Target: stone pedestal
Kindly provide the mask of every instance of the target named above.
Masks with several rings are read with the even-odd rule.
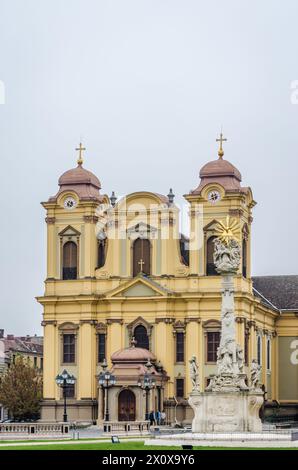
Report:
[[[194,391],[190,394],[189,403],[194,411],[194,418],[192,424],[192,433],[220,432],[258,432],[262,431],[262,424],[258,414],[263,402],[263,396],[262,392],[255,391],[207,392],[202,393]]]

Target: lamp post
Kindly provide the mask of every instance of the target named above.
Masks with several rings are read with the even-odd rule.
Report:
[[[55,380],[58,386],[62,388],[63,392],[64,403],[64,407],[63,422],[67,422],[67,417],[66,396],[66,390],[69,385],[74,385],[76,380],[74,376],[69,374],[65,369],[64,369],[62,373],[57,375]]]
[[[151,372],[152,364],[149,359],[145,365],[146,369],[147,369],[144,375],[143,380],[140,377],[138,381],[138,386],[143,390],[145,391],[146,397],[146,402],[145,421],[149,420],[149,395],[150,391],[154,388],[156,383],[154,378],[152,376]]]
[[[102,368],[103,370],[99,375],[98,382],[104,391],[105,408],[104,415],[104,421],[109,421],[109,414],[108,395],[108,389],[115,385],[116,383],[116,379],[114,375],[109,371],[107,369],[108,366],[106,360],[104,359],[102,364]]]

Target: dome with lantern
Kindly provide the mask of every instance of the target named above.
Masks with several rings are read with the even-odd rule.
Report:
[[[101,196],[100,194],[101,184],[98,178],[90,171],[84,168],[83,165],[82,153],[85,149],[80,142],[80,146],[75,150],[79,150],[79,157],[77,163],[77,167],[68,170],[61,175],[58,182],[60,188],[57,194],[49,199],[52,201],[56,201],[60,194],[64,193],[62,192],[72,191],[76,193],[80,200],[90,200],[101,201]]]

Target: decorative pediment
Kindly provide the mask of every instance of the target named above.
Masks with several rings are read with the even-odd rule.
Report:
[[[79,329],[79,325],[71,322],[64,322],[58,326],[58,328],[62,334],[73,334],[77,332],[75,331]]]
[[[138,317],[130,323],[127,326],[130,339],[132,336],[132,334],[135,328],[140,325],[144,326],[146,328],[148,336],[149,336],[151,335],[151,331],[153,327],[153,325],[147,322],[143,317],[140,316]]]
[[[205,233],[209,231],[213,232],[217,227],[218,223],[219,222],[215,219],[214,219],[206,225],[203,229]]]
[[[213,319],[209,319],[211,320],[204,321],[202,325],[205,330],[208,331],[220,331],[221,327],[221,323],[219,320]]]
[[[107,332],[107,324],[102,322],[98,322],[100,323],[97,323],[95,328],[97,333],[102,334],[106,334]]]
[[[113,297],[149,297],[164,296],[173,295],[173,292],[168,290],[145,276],[140,274],[132,280],[120,286],[106,294],[106,298]]]
[[[143,222],[139,223],[127,229],[128,238],[132,239],[141,238],[154,238],[157,232],[156,228],[147,224]]]
[[[73,227],[69,225],[65,228],[60,232],[59,231],[59,236],[70,236],[68,237],[75,236],[79,236],[81,235],[80,232],[73,228]]]

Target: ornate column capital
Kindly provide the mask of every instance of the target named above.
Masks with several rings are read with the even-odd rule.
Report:
[[[55,320],[44,320],[41,322],[41,326],[46,327],[44,326],[50,325],[57,326],[57,321]]]
[[[45,220],[46,223],[50,225],[51,224],[55,224],[56,218],[54,217],[46,217]]]
[[[163,323],[161,322],[168,324],[172,324],[174,322],[174,318],[170,317],[159,317],[155,319],[155,323]]]
[[[84,222],[88,223],[92,223],[96,224],[98,222],[99,218],[97,216],[91,215],[85,215],[84,218],[83,216]]]
[[[111,319],[112,318],[106,320],[107,325],[110,325],[116,323],[114,324],[118,324],[122,325],[123,323],[123,319],[119,318],[115,318]]]

